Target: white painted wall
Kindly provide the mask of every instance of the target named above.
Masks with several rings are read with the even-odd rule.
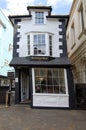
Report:
[[[59,25],[61,25],[61,22],[58,21],[58,19],[54,19],[50,20],[46,19],[47,14],[48,15],[46,11],[45,14],[45,21],[43,25],[36,25],[34,22],[35,14],[36,13],[32,12],[32,19],[30,20],[29,18],[25,19],[23,18],[21,22],[19,22],[19,25],[21,25],[21,28],[17,30],[19,31],[21,36],[20,40],[17,44],[19,45],[19,49],[17,49],[17,52],[19,52],[19,57],[23,57],[27,56],[27,35],[30,34],[31,36],[30,45],[31,43],[31,55],[33,55],[33,47],[32,49],[33,43],[33,34],[38,32],[38,33],[42,32],[40,33],[46,33],[46,37],[47,51],[46,56],[50,55],[49,54],[49,42],[47,37],[49,34],[50,33],[52,34],[53,38],[53,47],[52,49],[53,53],[53,57],[60,57],[60,53],[63,53],[63,50],[61,49],[59,49],[59,45],[63,45],[61,44],[63,43],[59,42],[59,38],[63,37],[61,36],[59,36],[59,31],[61,31],[61,29],[59,29]]]
[[[36,106],[41,107],[69,107],[69,96],[64,94],[33,94],[33,106],[35,106],[38,107]]]

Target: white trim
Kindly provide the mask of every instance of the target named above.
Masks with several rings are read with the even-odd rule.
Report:
[[[35,96],[33,95],[40,96],[47,96],[45,95],[49,96],[53,96],[64,97],[65,95],[65,97],[70,95],[68,94],[59,94],[61,93],[57,94],[51,93],[53,94],[49,93],[34,93],[31,95]]]
[[[33,94],[35,94],[35,77],[34,68],[32,68],[32,82],[33,90]]]
[[[35,34],[33,33],[37,34],[36,33],[38,34],[43,33],[48,33],[49,35],[53,35],[55,34],[51,32],[39,31],[29,31],[31,32],[26,32],[25,35],[27,35],[31,33]],[[62,36],[61,35],[61,37],[62,37]]]
[[[67,96],[68,94],[68,86],[67,77],[67,73],[66,69],[64,69],[64,73],[65,81],[65,85],[66,89],[65,87],[66,91]]]

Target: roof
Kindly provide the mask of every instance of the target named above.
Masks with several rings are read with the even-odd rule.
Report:
[[[12,16],[7,16],[10,18],[8,19],[15,18],[13,19],[18,18],[24,18],[33,17],[30,15],[14,15]]]
[[[71,66],[71,64],[68,58],[67,57],[57,58],[48,58],[48,60],[32,60],[31,57],[17,57],[13,58],[10,64],[10,66],[15,66],[13,67],[20,66],[29,66],[30,67],[35,66],[33,67],[40,66],[46,66],[44,67],[49,66],[47,67],[54,66]]]
[[[45,16],[48,18],[67,18],[68,20],[69,16],[70,15],[51,15],[49,16]]]
[[[29,6],[28,5],[27,10],[34,9],[44,9],[45,11],[45,9],[50,11],[51,12],[52,11],[52,7],[50,6],[44,6],[38,5],[40,6]]]

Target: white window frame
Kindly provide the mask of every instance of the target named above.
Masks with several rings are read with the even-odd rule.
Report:
[[[45,56],[46,55],[46,34],[45,33],[35,33],[33,34],[33,55],[35,55],[35,56]],[[45,53],[44,54],[41,54],[42,52],[39,52],[39,48],[41,48],[40,51],[42,51],[43,48],[43,46],[45,47],[44,51],[45,50]],[[34,50],[35,46],[37,46],[37,45],[41,47],[38,47],[37,50]],[[34,41],[35,39],[34,38],[35,36],[37,36],[37,38],[36,41]],[[43,39],[42,39],[43,37],[42,37],[44,35],[44,43],[42,43],[43,42]],[[39,44],[39,40],[40,40],[40,42],[41,44]],[[40,39],[39,39],[39,36],[40,36]],[[37,42],[37,43],[36,43]],[[36,52],[37,51],[37,52]],[[37,53],[37,54],[36,54]]]
[[[66,93],[60,94],[62,93],[36,93],[35,90],[35,70],[36,69],[32,68],[32,79],[33,83],[32,81],[33,91],[33,96],[34,94],[37,95],[35,94],[40,95],[40,94],[43,95],[51,95],[49,94],[56,95],[68,95],[68,86],[67,75],[67,71],[68,70],[64,69],[64,75],[65,85],[65,89]],[[52,69],[53,69],[53,68],[52,67]]]
[[[38,12],[35,12],[35,24],[44,24],[44,12],[42,11]]]

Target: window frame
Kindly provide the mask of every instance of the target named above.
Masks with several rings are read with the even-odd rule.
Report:
[[[73,20],[71,27],[71,51],[73,49],[76,44],[75,37],[75,24]]]
[[[49,55],[52,56],[53,55],[52,52],[52,35],[49,35]]]
[[[35,33],[37,34],[33,34],[33,55],[38,56],[45,56],[46,54],[46,34],[44,33]],[[35,48],[36,48],[36,49],[35,50]],[[45,49],[44,50],[44,48],[45,48]],[[44,52],[43,53],[43,51],[44,51]]]
[[[28,34],[27,37],[27,50],[28,48],[27,52],[29,56],[30,54],[30,34]]]
[[[64,71],[64,83],[65,87],[64,85],[65,91],[65,93],[54,93],[48,92],[50,93],[44,92],[45,93],[40,92],[42,93],[37,93],[35,87],[35,69],[41,69],[39,68],[32,68],[32,72],[33,80],[33,94],[38,94],[36,95],[44,94],[48,95],[51,94],[56,95],[54,94],[59,95],[68,95],[68,90],[67,77],[66,70],[63,68],[50,68],[53,69],[63,69]],[[47,68],[40,68],[43,69],[49,69]]]
[[[83,2],[80,2],[77,12],[78,12],[78,24],[79,32],[78,36],[79,34],[78,39],[80,39],[81,38],[83,34],[85,34],[86,29],[85,28],[85,24],[84,13],[84,9]]]
[[[43,11],[37,12],[39,11],[35,12],[35,24],[44,24],[44,12]]]

